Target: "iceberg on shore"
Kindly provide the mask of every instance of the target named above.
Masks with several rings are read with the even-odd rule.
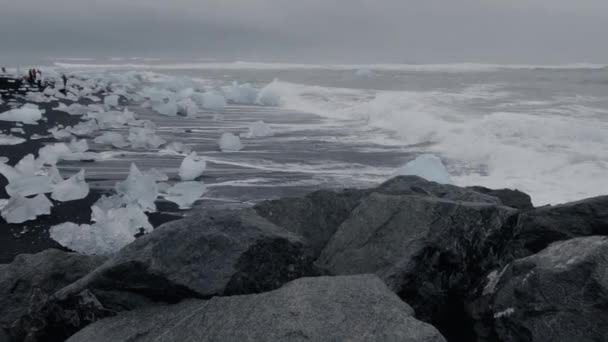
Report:
[[[391,177],[406,175],[411,175],[418,176],[431,181],[443,184],[452,184],[452,181],[446,168],[439,157],[429,154],[424,154],[409,162],[397,170]]]
[[[239,151],[244,148],[239,137],[231,133],[224,133],[220,138],[218,143],[219,147],[222,152],[235,152]]]

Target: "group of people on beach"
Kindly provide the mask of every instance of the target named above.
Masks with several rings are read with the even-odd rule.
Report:
[[[28,72],[27,80],[31,83],[35,83],[38,78],[38,84],[41,85],[42,76],[42,72],[38,69],[29,69]]]

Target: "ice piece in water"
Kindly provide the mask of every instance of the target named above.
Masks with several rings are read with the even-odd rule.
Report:
[[[253,138],[254,137],[264,137],[271,136],[274,134],[270,127],[263,121],[258,121],[249,126],[249,132],[244,136]]]
[[[153,107],[153,109],[157,112],[162,115],[169,116],[177,116],[178,110],[178,105],[173,101],[169,101],[168,103],[164,103]]]
[[[116,107],[119,105],[119,96],[117,95],[110,95],[104,97],[104,104],[107,108]]]
[[[231,133],[224,133],[219,140],[219,146],[221,151],[226,152],[235,152],[241,150],[243,147],[239,137]]]
[[[153,148],[157,148],[162,145],[166,143],[166,141],[156,135],[154,130],[146,128],[138,127],[130,127],[129,132],[128,140],[130,141],[133,148],[146,148],[150,147]]]
[[[371,77],[375,74],[369,69],[363,68],[362,69],[358,69],[355,73],[355,76],[360,77]]]
[[[206,167],[206,161],[196,155],[196,152],[194,152],[184,158],[182,162],[178,173],[181,179],[185,181],[191,181],[201,176],[204,171]]]
[[[189,98],[188,98],[180,100],[177,104],[178,108],[178,113],[186,115],[191,117],[196,115],[198,111],[198,107],[196,103],[191,99]]]
[[[85,172],[83,168],[78,173],[60,183],[54,185],[52,193],[51,198],[58,201],[63,202],[75,200],[82,199],[88,196],[89,192],[89,186],[85,180]]]
[[[116,132],[105,132],[100,136],[99,136],[94,139],[94,143],[111,145],[118,148],[122,148],[128,146],[129,144],[120,133]]]
[[[179,154],[183,153],[188,154],[192,152],[190,147],[187,146],[180,142],[173,142],[169,144],[168,144],[164,147],[164,151],[168,151],[173,152]]]
[[[206,192],[206,186],[202,182],[190,181],[188,182],[184,182],[178,183],[173,186],[167,190],[167,196],[165,196],[165,199],[172,202],[177,204],[180,209],[187,209],[191,208],[192,204],[197,200]]]
[[[258,96],[257,103],[266,106],[281,106],[281,97],[279,92],[277,89],[279,86],[279,82],[276,80],[261,89]]]
[[[15,145],[20,144],[26,141],[25,139],[9,135],[0,134],[0,145]]]
[[[97,222],[92,225],[79,225],[69,222],[51,227],[50,232],[50,237],[62,245],[80,253],[92,255],[104,255],[114,253],[135,240],[134,236],[142,230],[149,233],[153,228],[149,222],[147,216],[139,208],[131,207],[112,209],[105,211],[96,206],[92,206],[92,210]]]
[[[73,153],[79,153],[86,152],[89,148],[86,139],[79,140],[73,139],[70,143],[68,147]]]
[[[259,93],[248,83],[240,85],[235,81],[232,85],[225,90],[227,99],[233,103],[244,104],[255,104]]]
[[[49,215],[51,212],[52,203],[45,197],[47,196],[41,194],[31,199],[26,198],[19,194],[16,194],[10,198],[8,202],[1,211],[1,216],[5,219],[7,223],[21,223],[35,219],[39,216],[44,215]]]
[[[156,211],[155,201],[158,195],[155,178],[141,172],[133,162],[131,166],[129,175],[125,181],[116,183],[115,188],[116,192],[123,197],[127,205],[135,205],[148,212],[152,212]]]
[[[38,176],[25,176],[12,181],[5,187],[6,192],[11,196],[17,195],[18,194],[22,196],[28,196],[41,194],[48,193],[53,191],[53,184],[51,178],[47,176],[42,175]]]
[[[144,174],[151,176],[156,181],[166,181],[169,179],[168,175],[162,172],[155,168],[152,168],[152,169],[145,171]]]
[[[217,111],[220,111],[224,109],[226,105],[226,99],[221,95],[214,92],[207,92],[202,95],[202,103],[203,101],[202,107],[206,109]]]
[[[392,176],[411,175],[418,176],[427,179],[427,180],[443,184],[452,184],[450,176],[445,166],[439,157],[429,154],[424,154],[409,162],[397,170]]]
[[[30,105],[22,106],[24,107],[9,110],[0,114],[0,121],[6,121],[21,122],[25,124],[35,124],[42,119],[42,113],[36,106]]]
[[[39,163],[49,165],[53,165],[68,155],[72,153],[66,144],[62,143],[53,144],[47,145],[41,148],[38,153],[39,157],[38,158]]]

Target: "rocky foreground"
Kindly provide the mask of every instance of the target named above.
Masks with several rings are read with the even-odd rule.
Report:
[[[3,328],[1,341],[234,341],[608,341],[608,200],[605,196],[562,205],[533,208],[529,196],[518,191],[463,188],[429,182],[415,176],[398,177],[370,190],[318,191],[301,198],[291,198],[262,202],[252,208],[237,210],[208,209],[163,225],[109,257],[88,256],[51,249],[34,255],[20,255],[10,264],[0,265],[0,324]]]

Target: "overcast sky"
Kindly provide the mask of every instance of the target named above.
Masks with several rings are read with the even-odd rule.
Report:
[[[274,60],[300,62],[414,62],[418,63],[463,62],[527,63],[608,62],[608,0],[297,0],[0,0],[0,54],[9,55],[35,54],[39,56],[72,57],[102,56],[189,57],[247,60]]]

